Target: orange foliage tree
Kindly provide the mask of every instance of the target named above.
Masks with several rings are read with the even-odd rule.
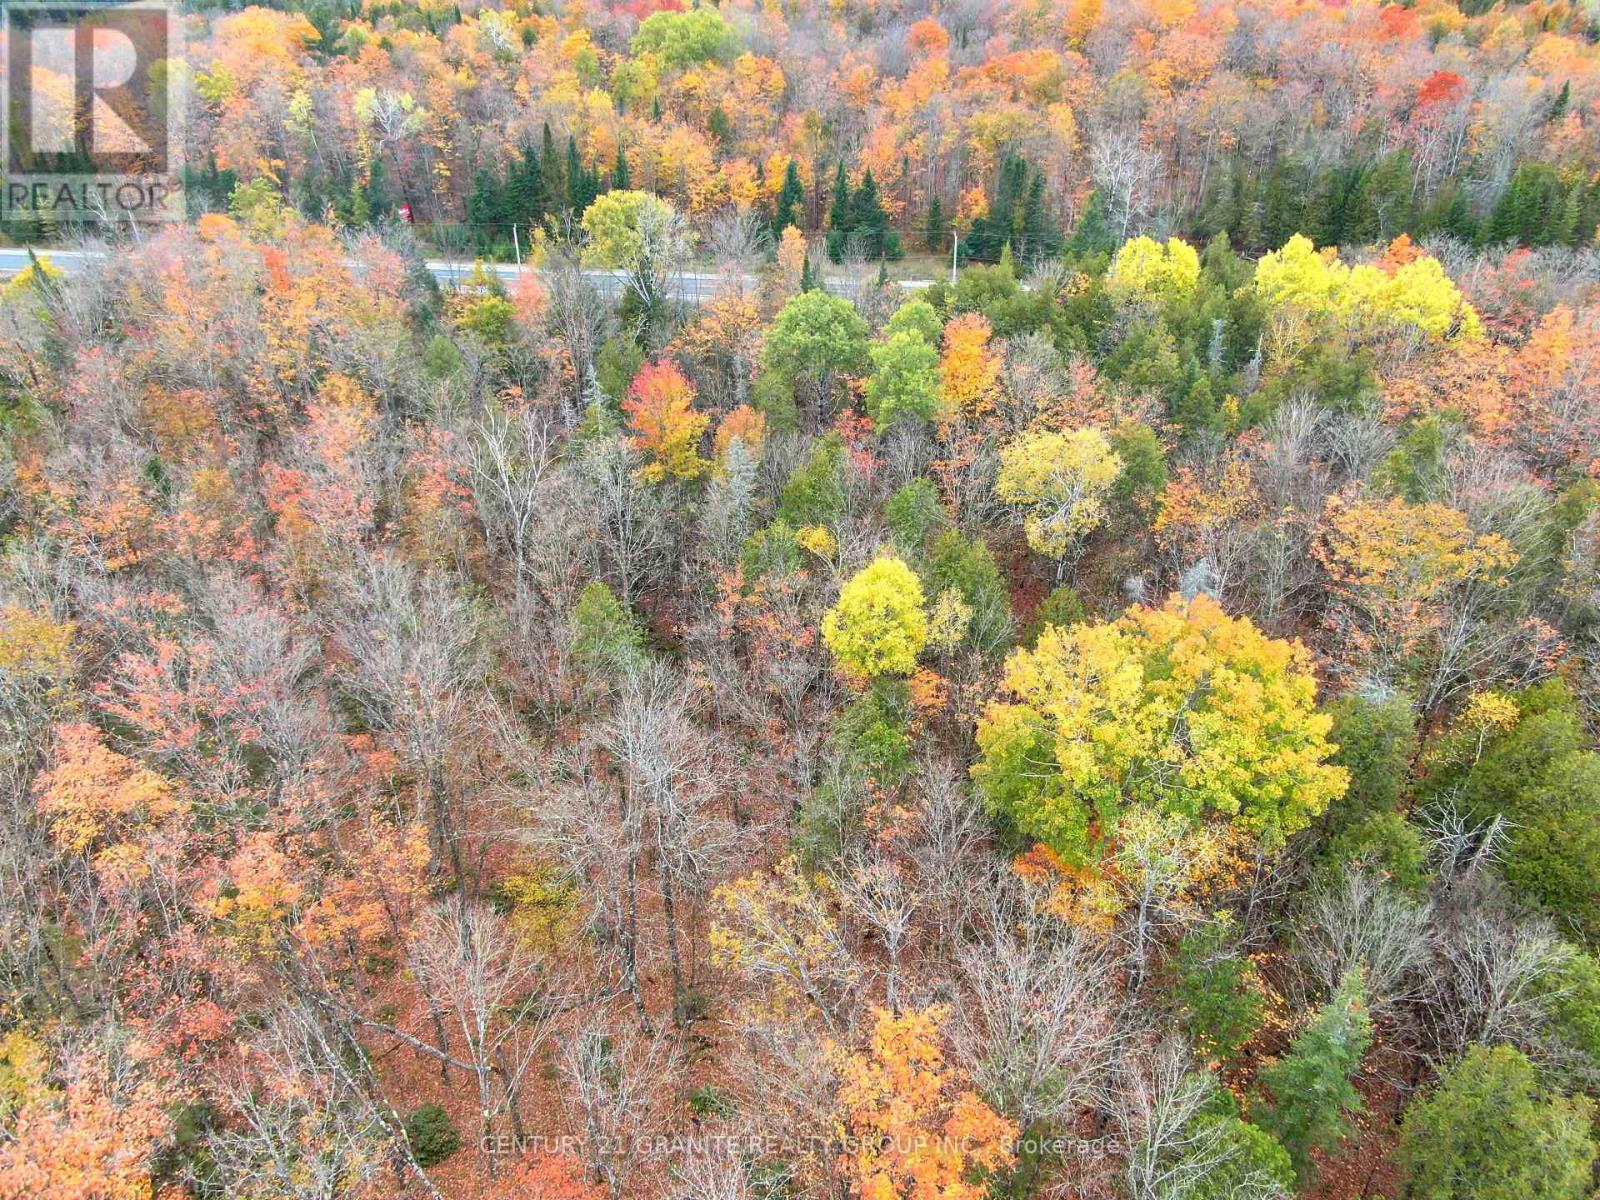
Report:
[[[853,1195],[865,1200],[977,1200],[987,1194],[985,1177],[1014,1163],[1012,1148],[1019,1132],[1016,1124],[996,1113],[968,1085],[962,1072],[945,1062],[942,1029],[949,1010],[937,1006],[901,1014],[878,1010],[866,1049],[840,1058],[839,1120],[847,1147],[839,1163]]]
[[[640,474],[649,482],[695,479],[704,474],[711,464],[699,454],[699,441],[709,425],[709,418],[693,409],[694,388],[678,367],[668,361],[655,361],[642,366],[635,377],[627,400],[622,405],[630,424],[629,444],[648,459]]]
[[[996,399],[1001,366],[998,358],[990,347],[993,328],[989,320],[980,314],[968,313],[953,318],[945,327],[940,368],[946,401],[957,414],[980,418],[991,410]]]

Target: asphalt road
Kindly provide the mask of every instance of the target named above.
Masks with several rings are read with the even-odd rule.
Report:
[[[709,273],[684,272],[669,280],[675,298],[692,303],[703,302],[715,293],[719,276]],[[106,251],[61,249],[40,249],[35,252],[69,274],[105,257]],[[474,263],[470,260],[431,260],[426,261],[426,267],[444,287],[454,286],[471,273]],[[615,298],[627,285],[625,272],[588,269],[585,274],[603,295]],[[27,248],[0,247],[0,277],[11,276],[30,264]],[[513,264],[486,263],[484,268],[509,282],[523,269]],[[831,277],[826,281],[830,291],[847,296],[858,286],[847,278]],[[910,290],[926,286],[931,280],[899,281],[899,288]]]

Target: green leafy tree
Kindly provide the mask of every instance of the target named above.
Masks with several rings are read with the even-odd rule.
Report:
[[[1405,1115],[1400,1151],[1410,1174],[1406,1195],[1414,1200],[1580,1200],[1591,1195],[1592,1169],[1598,1151],[1591,1132],[1596,1107],[1589,1098],[1555,1096],[1540,1086],[1530,1060],[1512,1046],[1473,1046],[1431,1093],[1413,1101]]]
[[[778,510],[778,519],[795,528],[810,526],[834,526],[844,514],[846,503],[844,478],[845,450],[842,440],[834,433],[818,441],[809,459],[794,470],[781,492]]]
[[[899,422],[927,423],[939,416],[942,400],[939,351],[916,331],[892,333],[887,339],[875,343],[868,349],[874,370],[867,382],[864,396],[866,409],[880,432]]]
[[[1272,1097],[1260,1114],[1260,1123],[1277,1137],[1289,1153],[1302,1180],[1312,1177],[1313,1169],[1312,1151],[1331,1151],[1350,1131],[1348,1116],[1362,1111],[1362,1098],[1351,1082],[1371,1041],[1371,1020],[1365,1004],[1363,981],[1358,970],[1346,974],[1333,998],[1314,1015],[1309,1026],[1295,1039],[1285,1057],[1262,1072],[1261,1079]]]
[[[962,644],[986,656],[996,657],[1010,645],[1014,629],[1009,593],[993,552],[981,538],[965,536],[955,528],[942,528],[934,537],[926,551],[926,574],[930,594],[939,595],[953,589],[971,611]]]
[[[903,303],[890,317],[884,328],[884,337],[892,337],[900,333],[913,333],[930,345],[938,345],[943,326],[936,309],[924,299],[916,298]]]
[[[587,586],[572,609],[570,626],[574,659],[587,669],[604,676],[620,679],[644,664],[646,656],[643,632],[633,616],[604,582],[597,580]]]
[[[728,59],[737,51],[738,41],[735,31],[714,7],[701,7],[679,12],[659,11],[651,14],[641,23],[630,44],[633,55],[654,54],[665,67],[677,69],[717,59]]]
[[[1403,695],[1376,699],[1353,693],[1330,703],[1328,710],[1334,721],[1331,738],[1338,748],[1333,760],[1350,772],[1350,786],[1341,802],[1329,808],[1329,822],[1336,830],[1375,813],[1396,811],[1400,806],[1417,747],[1416,716],[1410,703]]]
[[[884,507],[884,519],[898,546],[908,555],[918,555],[932,534],[949,526],[950,518],[932,481],[923,475],[896,490]]]
[[[586,266],[608,269],[639,270],[652,255],[660,255],[675,248],[667,244],[673,237],[682,238],[675,232],[676,215],[671,205],[650,193],[639,191],[613,190],[598,198],[584,211],[581,224],[587,239],[582,259]]]
[[[1563,681],[1554,680],[1511,694],[1485,693],[1470,703],[1454,728],[1430,749],[1423,798],[1450,795],[1467,816],[1481,823],[1501,818],[1505,839],[1500,869],[1517,893],[1576,926],[1591,943],[1600,938],[1600,827],[1600,754],[1593,752],[1579,704]]]
[[[1419,897],[1425,892],[1431,875],[1427,865],[1428,842],[1422,832],[1400,812],[1383,811],[1374,813],[1343,829],[1330,840],[1317,873],[1325,878],[1336,879],[1340,870],[1359,869],[1387,880],[1404,892]]]
[[[850,301],[819,291],[808,291],[792,297],[779,312],[767,332],[763,358],[765,368],[791,387],[804,387],[810,394],[820,415],[828,402],[836,375],[862,372],[868,364],[868,326]]]
[[[1217,920],[1199,925],[1183,935],[1174,960],[1174,994],[1185,1029],[1196,1049],[1205,1057],[1232,1058],[1260,1026],[1264,1009],[1263,992],[1255,965],[1238,950],[1233,922],[1225,915]]]

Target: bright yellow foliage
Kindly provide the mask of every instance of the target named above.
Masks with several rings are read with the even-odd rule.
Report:
[[[576,933],[581,922],[578,892],[572,881],[556,867],[546,863],[535,862],[501,879],[497,891],[510,905],[509,924],[523,942],[536,949],[552,950],[564,944]]]
[[[1480,577],[1502,585],[1519,556],[1502,535],[1474,533],[1464,513],[1438,503],[1410,504],[1399,498],[1342,503],[1336,497],[1328,505],[1328,529],[1321,556],[1337,583],[1378,603],[1408,607],[1423,605],[1456,584]]]
[[[837,541],[830,529],[824,525],[806,525],[796,530],[796,541],[798,545],[821,558],[830,558],[837,550]]]
[[[15,680],[44,681],[58,680],[71,673],[73,666],[72,645],[76,627],[70,622],[60,621],[24,608],[10,606],[0,609],[0,671]]]
[[[1163,301],[1180,298],[1190,293],[1198,281],[1200,272],[1199,254],[1191,245],[1176,238],[1169,238],[1164,246],[1148,236],[1140,236],[1125,243],[1117,253],[1108,272],[1107,281],[1112,287],[1150,299]]]
[[[840,1132],[848,1148],[839,1162],[853,1195],[863,1200],[979,1200],[988,1193],[982,1175],[1010,1166],[1015,1161],[1011,1148],[1019,1134],[1017,1125],[998,1114],[971,1089],[962,1071],[944,1062],[942,1026],[948,1017],[948,1009],[938,1006],[900,1014],[878,1009],[866,1050],[838,1057]]]
[[[861,570],[843,586],[837,603],[822,620],[823,639],[845,670],[854,675],[872,677],[887,674],[907,675],[915,670],[917,657],[927,640],[928,630],[922,586],[916,574],[900,559],[885,554]]]
[[[1415,329],[1430,336],[1473,339],[1482,336],[1481,321],[1436,259],[1420,255],[1389,270],[1373,265],[1350,266],[1342,262],[1333,247],[1318,251],[1308,237],[1296,234],[1281,250],[1266,254],[1258,263],[1253,286],[1270,309],[1288,309],[1313,321],[1330,320],[1358,331],[1391,326]]]
[[[956,647],[965,637],[974,613],[972,606],[965,601],[956,588],[946,588],[937,597],[929,615],[929,642],[938,647],[947,649]]]
[[[1081,538],[1101,523],[1105,515],[1105,499],[1124,465],[1099,429],[1087,428],[1067,432],[1041,431],[1027,433],[1002,450],[996,491],[1001,499],[1024,513],[1024,530],[1030,547],[1049,558],[1063,558]]]
[[[1007,661],[1000,693],[978,724],[980,759],[972,771],[988,804],[1070,862],[1088,862],[1128,806],[1137,804],[1197,821],[1220,816],[1273,846],[1305,826],[1348,786],[1345,769],[1328,764],[1330,718],[1316,711],[1309,652],[1299,643],[1267,638],[1246,618],[1231,618],[1209,596],[1186,602],[1175,596],[1162,608],[1135,607],[1114,623],[1045,628],[1034,650],[1019,649]]]

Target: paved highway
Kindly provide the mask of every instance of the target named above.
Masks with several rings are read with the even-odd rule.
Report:
[[[673,277],[670,281],[675,297],[693,303],[701,303],[715,293],[719,276],[709,273],[685,272]],[[52,249],[36,249],[38,255],[70,274],[104,258],[107,252],[96,250]],[[475,264],[470,260],[426,260],[426,267],[443,286],[453,286],[470,274]],[[614,297],[619,295],[628,284],[625,272],[588,269],[585,274],[603,295]],[[12,275],[29,265],[28,249],[17,247],[0,247],[0,278]],[[514,279],[522,268],[512,264],[486,263],[485,268],[507,282]],[[829,277],[827,287],[837,294],[850,294],[858,285],[845,278]],[[899,281],[899,288],[910,290],[927,286],[931,280]]]

